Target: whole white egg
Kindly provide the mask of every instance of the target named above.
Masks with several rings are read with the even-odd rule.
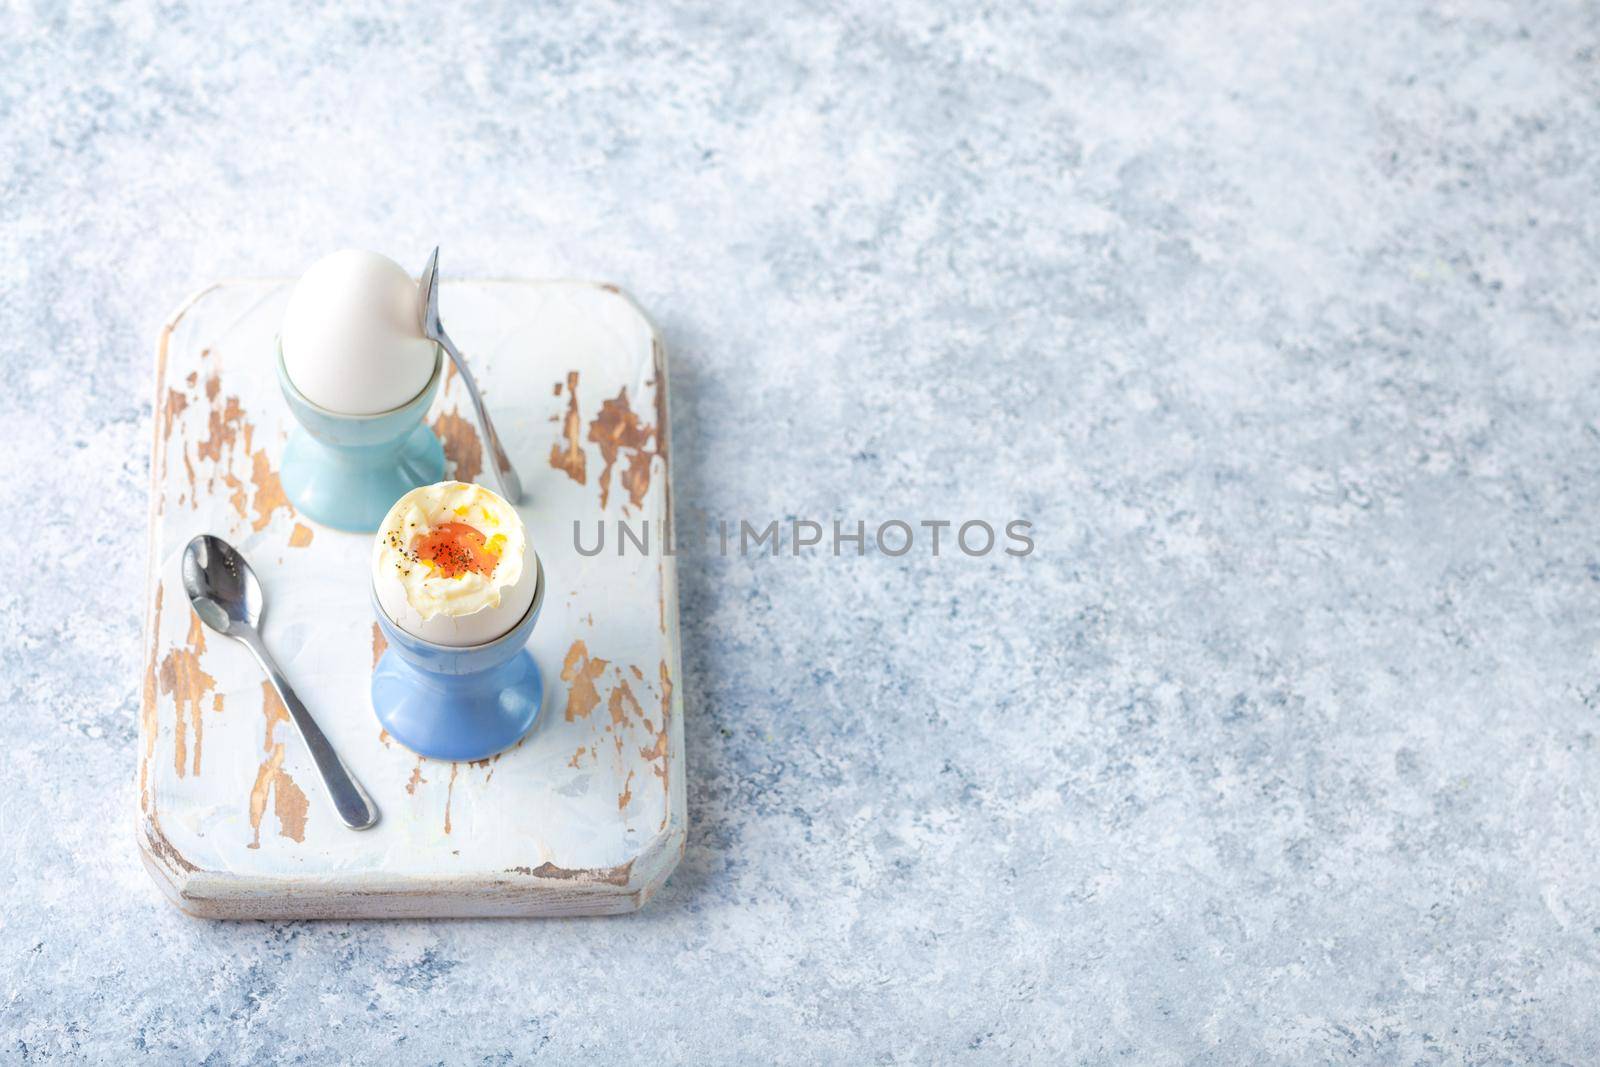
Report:
[[[346,248],[318,260],[298,279],[286,306],[280,335],[285,369],[295,388],[311,403],[332,412],[353,415],[377,414],[406,404],[425,388],[434,373],[437,356],[435,345],[422,335],[418,314],[418,285],[399,264],[377,253]]]

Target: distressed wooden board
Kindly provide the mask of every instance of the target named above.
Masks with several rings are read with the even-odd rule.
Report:
[[[590,545],[596,519],[662,522],[670,513],[666,371],[663,347],[642,312],[614,287],[576,282],[447,282],[440,301],[453,337],[472,361],[528,493],[521,514],[546,570],[550,591],[529,647],[546,681],[542,715],[524,742],[501,756],[470,764],[423,760],[383,735],[369,705],[368,677],[382,647],[368,598],[371,537],[322,528],[297,515],[278,485],[277,463],[291,423],[275,378],[275,337],[290,285],[280,280],[215,285],[192,298],[164,328],[158,348],[147,595],[146,658],[137,773],[139,847],[158,886],[191,915],[224,918],[606,914],[635,910],[661,885],[682,854],[686,825],[675,561],[665,554],[582,557],[573,548],[573,521],[582,519]],[[245,552],[266,589],[265,637],[304,700],[383,811],[379,827],[357,834],[339,824],[285,712],[242,646],[205,631],[188,606],[177,571],[182,547],[200,531],[222,534]],[[428,419],[443,440],[456,477],[487,482],[484,457],[461,382],[450,372]]]

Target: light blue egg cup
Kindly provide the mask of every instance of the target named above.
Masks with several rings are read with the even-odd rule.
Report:
[[[404,632],[390,620],[373,591],[373,602],[378,624],[389,645],[371,677],[371,699],[378,721],[392,738],[419,755],[438,760],[471,761],[485,759],[512,746],[526,734],[538,717],[543,693],[541,674],[525,646],[540,614],[546,586],[542,566],[535,553],[536,587],[530,608],[515,628],[496,640],[476,646],[452,647],[424,641]]]
[[[443,480],[446,460],[441,443],[423,421],[441,382],[443,351],[435,345],[435,367],[426,387],[410,402],[388,411],[364,416],[335,413],[312,403],[299,392],[287,374],[280,341],[277,364],[280,387],[297,423],[284,452],[280,476],[286,495],[299,512],[324,525],[345,531],[375,532],[392,505],[409,490]]]

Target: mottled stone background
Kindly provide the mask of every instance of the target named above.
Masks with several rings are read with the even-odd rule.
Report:
[[[0,478],[7,506],[0,599],[0,1060],[592,1062],[1590,1062],[1600,1059],[1600,372],[1599,9],[1592,3],[1125,5],[706,4],[695,8],[364,3],[311,7],[21,2],[0,13]],[[153,343],[163,318],[190,291],[221,276],[294,273],[338,245],[372,246],[416,265],[436,241],[451,273],[606,277],[630,289],[661,323],[671,353],[678,498],[729,517],[1032,519],[1033,557],[700,558],[681,563],[691,834],[684,864],[644,913],[616,921],[221,925],[187,919],[159,897],[137,861],[132,826]]]

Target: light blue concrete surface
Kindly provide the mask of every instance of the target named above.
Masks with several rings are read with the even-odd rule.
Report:
[[[912,5],[543,6],[329,5],[58,4],[20,0],[0,12],[0,479],[8,506],[0,600],[0,1060],[390,1062],[1569,1062],[1600,1061],[1600,287],[1600,12],[1588,3]],[[160,321],[192,289],[223,276],[295,273],[332,247],[369,246],[418,265],[437,242],[449,272],[611,278],[651,309],[671,348],[677,497],[720,517],[1033,520],[1032,556],[681,560],[691,835],[683,866],[641,915],[605,921],[206,925],[164,904],[140,869],[131,835],[153,346]]]

